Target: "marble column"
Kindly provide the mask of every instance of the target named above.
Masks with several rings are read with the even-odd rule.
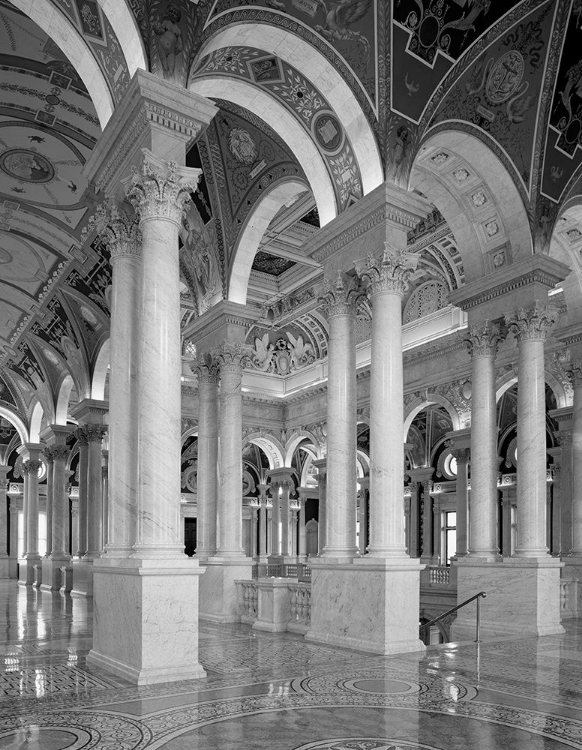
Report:
[[[79,546],[79,503],[78,498],[69,498],[71,505],[71,548],[74,554]]]
[[[299,558],[303,561],[306,556],[306,533],[305,506],[307,499],[307,487],[298,487],[299,497],[299,516],[298,520],[299,528],[298,553]]]
[[[298,519],[301,502],[300,500],[295,499],[290,501],[290,554],[293,558],[297,558],[298,554],[298,547],[297,543],[298,535]]]
[[[206,558],[216,554],[217,546],[217,485],[218,475],[217,471],[218,451],[218,365],[209,354],[200,355],[195,371],[198,381],[199,407],[198,430],[197,515],[197,542],[196,557]]]
[[[242,525],[242,500],[241,496],[242,478],[242,398],[241,387],[243,360],[247,353],[242,346],[226,343],[215,353],[220,373],[219,417],[219,433],[220,439],[219,458],[220,472],[217,514],[218,524],[217,556],[230,559],[244,556],[241,533]]]
[[[359,551],[361,556],[367,555],[367,549],[369,544],[368,533],[369,496],[370,477],[363,477],[358,479],[360,486],[359,501]]]
[[[250,506],[251,542],[251,557],[255,558],[258,554],[258,506]]]
[[[517,538],[516,557],[544,557],[548,555],[546,540],[546,434],[545,397],[544,342],[557,317],[557,311],[537,302],[528,309],[520,308],[511,316],[506,316],[506,322],[518,342],[518,393],[517,416]]]
[[[290,482],[282,482],[280,486],[281,490],[281,552],[283,557],[289,557],[292,553],[290,547],[290,499],[289,497],[291,486]]]
[[[141,267],[141,234],[137,216],[122,208],[111,199],[97,213],[94,223],[102,240],[106,243],[111,255],[112,276],[111,301],[109,400],[109,493],[107,505],[107,538],[104,553],[109,557],[127,557],[132,554],[135,541],[137,510],[137,457],[138,433],[136,424],[138,383],[139,316],[135,312],[140,305],[139,286]]]
[[[319,495],[318,502],[318,555],[320,557],[326,543],[326,538],[325,534],[326,526],[327,490],[327,459],[325,458],[313,461],[313,465],[317,470],[318,491]]]
[[[261,483],[259,486],[259,538],[259,553],[261,562],[266,562],[267,556],[267,493],[268,485]]]
[[[410,509],[409,548],[408,554],[413,558],[420,558],[420,491],[421,483],[415,480],[411,480],[410,485]]]
[[[382,255],[369,255],[365,263],[355,264],[359,274],[368,284],[368,292],[372,308],[370,399],[370,532],[369,556],[401,559],[407,557],[405,550],[403,499],[404,474],[403,451],[403,373],[402,350],[402,298],[418,262],[418,256],[393,247],[387,241]]]
[[[267,545],[266,552],[268,557],[274,554],[273,549],[273,534],[272,503],[272,499],[267,501],[266,519],[267,529]]]
[[[327,425],[327,475],[326,544],[320,556],[340,560],[351,560],[357,553],[356,538],[356,386],[355,331],[355,310],[359,292],[358,280],[339,271],[334,279],[324,281],[324,294],[325,312],[329,325],[328,358]]]
[[[12,496],[9,500],[9,513],[10,535],[9,564],[9,577],[12,579],[18,579],[18,528],[19,504],[17,499]]]
[[[271,522],[271,556],[278,559],[273,561],[275,564],[281,556],[282,545],[281,540],[282,535],[281,524],[281,496],[280,485],[272,482],[270,486],[272,499]]]
[[[471,416],[471,511],[469,521],[469,535],[470,542],[468,556],[481,559],[486,562],[497,562],[500,558],[497,542],[497,422],[495,376],[495,360],[498,344],[501,338],[499,325],[488,320],[478,325],[470,325],[467,340],[471,356],[472,372]]]
[[[572,538],[571,549],[564,551],[571,557],[579,558],[582,564],[582,431],[582,360],[576,360],[569,366],[569,374],[573,389],[573,406],[571,440],[572,470],[572,484],[573,488],[572,507]]]
[[[442,517],[440,503],[440,497],[438,496],[433,499],[433,549],[435,562],[440,565],[444,565],[442,545]]]
[[[59,590],[62,583],[61,567],[69,565],[70,557],[68,550],[69,514],[69,500],[67,492],[67,478],[66,465],[70,455],[70,448],[63,444],[52,446],[53,464],[53,502],[52,525],[52,548],[50,558],[52,569],[51,579],[46,581],[43,570],[43,582],[53,590]]]
[[[431,495],[432,481],[425,479],[422,483],[422,543],[422,553],[420,558],[423,563],[430,564],[434,563],[433,536],[433,526],[434,516],[432,507],[433,505],[433,500]],[[434,469],[430,468],[431,476]]]
[[[52,528],[53,506],[53,456],[51,446],[47,446],[44,450],[43,453],[47,468],[46,475],[46,488],[47,492],[46,497],[46,558],[50,557],[52,550]]]
[[[273,557],[275,558],[279,555],[282,560],[272,560],[275,562],[285,560],[292,554],[290,548],[290,536],[289,532],[290,520],[290,501],[289,499],[290,491],[294,486],[291,470],[287,468],[271,469],[268,473],[271,480],[270,484],[273,501],[273,528],[274,546],[278,541],[280,545],[273,548],[280,552],[273,551]]]
[[[105,554],[109,538],[109,451],[104,449],[102,453],[101,471],[102,485],[103,511],[103,551]]]
[[[24,519],[26,526],[26,548],[25,552],[26,566],[26,585],[32,585],[38,580],[37,573],[41,564],[38,547],[39,523],[39,498],[38,475],[42,466],[41,455],[45,446],[38,444],[26,443],[19,451],[23,457],[24,489],[26,500],[26,511]],[[22,573],[19,579],[23,580]]]
[[[468,467],[470,456],[470,448],[452,448],[451,455],[456,459],[457,465],[456,496],[456,558],[465,557],[468,551]]]
[[[132,180],[127,189],[127,197],[139,215],[142,240],[142,261],[139,295],[140,342],[138,349],[139,390],[138,395],[138,467],[137,530],[133,556],[140,559],[169,558],[183,555],[179,513],[181,437],[181,369],[179,248],[178,235],[185,209],[196,186],[200,172],[168,163],[144,148],[141,168],[134,170]]]
[[[7,492],[9,483],[7,477],[11,469],[9,466],[0,466],[0,579],[8,579],[10,576],[10,561],[8,547],[8,536],[10,515],[8,509],[8,503]]]
[[[107,429],[104,425],[96,424],[87,424],[83,427],[88,443],[87,496],[88,500],[88,525],[87,550],[83,559],[91,561],[100,556],[103,550],[103,506],[101,462],[102,454],[102,442]]]
[[[501,552],[504,558],[512,555],[512,546],[511,542],[512,538],[512,526],[511,501],[510,496],[511,486],[503,487],[501,488],[502,496],[502,545]]]
[[[78,475],[79,478],[78,483],[79,496],[78,501],[78,547],[76,553],[76,557],[81,558],[85,555],[87,548],[88,512],[87,478],[88,462],[88,440],[83,428],[78,428],[75,433],[79,448]]]

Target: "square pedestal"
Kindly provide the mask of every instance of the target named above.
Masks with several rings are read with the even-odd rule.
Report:
[[[238,599],[236,580],[250,580],[252,576],[252,558],[244,557],[231,559],[214,557],[205,560],[206,569],[200,580],[200,619],[217,623],[239,622],[241,615]]]
[[[93,596],[93,560],[86,560],[82,558],[72,560],[73,570],[73,587],[71,591],[71,595],[76,596]]]
[[[481,591],[486,592],[486,598],[481,600],[481,621],[480,638],[517,635],[536,636],[564,633],[560,621],[560,570],[563,564],[559,559],[550,557],[536,558],[506,558],[501,562],[487,563],[476,558],[465,557],[457,562],[457,600],[459,604]],[[451,628],[452,640],[476,640],[476,604],[472,603],[459,610]]]
[[[70,558],[65,556],[58,558],[51,556],[52,557],[42,559],[42,582],[41,589],[57,591],[61,589],[62,583],[62,576],[61,567],[67,563],[68,563]]]
[[[421,566],[417,560],[409,559],[389,560],[367,557],[355,559],[352,564],[328,563],[325,558],[311,559],[312,575],[311,598],[311,627],[305,637],[310,641],[360,650],[383,655],[408,652],[423,651],[425,646],[419,637],[419,587]]]
[[[198,583],[202,571],[197,560],[185,556],[173,559],[140,560],[131,558],[98,559],[94,562],[93,573],[94,595],[94,630],[93,647],[87,658],[88,662],[139,685],[204,678],[205,672],[198,660]]]
[[[291,619],[291,593],[286,579],[266,578],[257,580],[258,598],[258,616],[252,626],[255,630],[271,632],[285,632]]]

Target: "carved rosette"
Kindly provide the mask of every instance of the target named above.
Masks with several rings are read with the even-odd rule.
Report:
[[[34,474],[38,475],[38,473],[43,465],[41,460],[31,460],[33,459],[23,462],[22,469],[24,474]]]
[[[582,386],[582,360],[572,360],[566,368],[566,374],[569,381],[574,388]]]
[[[357,278],[350,276],[339,269],[334,279],[324,279],[322,294],[320,298],[324,305],[324,313],[328,318],[340,315],[350,315],[355,316],[357,302],[361,295],[359,283]]]
[[[167,162],[154,156],[150,151],[145,150],[141,169],[132,166],[132,175],[130,183],[126,189],[126,196],[137,212],[141,220],[156,218],[168,219],[180,225],[185,211],[190,201],[190,192],[195,190],[202,170],[176,166],[176,162]]]
[[[207,353],[199,357],[197,361],[191,364],[191,370],[197,377],[199,383],[206,383],[217,384],[219,377],[219,370],[218,361],[209,354]]]
[[[60,445],[52,447],[53,461],[64,461],[68,460],[71,452],[69,447],[65,445]]]
[[[222,346],[212,351],[212,358],[220,373],[240,373],[250,358],[250,352],[248,347],[239,343],[225,342]]]
[[[519,308],[511,315],[505,315],[505,322],[518,341],[529,340],[545,341],[549,332],[550,332],[558,317],[558,309],[547,305],[542,305],[537,299],[531,308]]]
[[[496,356],[498,344],[503,338],[500,329],[499,324],[487,320],[479,325],[470,326],[465,341],[468,347],[471,356]]]
[[[381,292],[395,292],[402,296],[408,287],[410,279],[418,264],[418,255],[393,247],[386,241],[384,251],[381,257],[368,252],[366,259],[355,263],[356,271],[361,279],[369,283],[369,293],[371,297]]]
[[[83,242],[91,231],[95,230],[99,238],[106,243],[110,251],[112,261],[118,257],[126,255],[141,255],[141,232],[139,228],[139,219],[135,212],[132,216],[129,211],[123,210],[119,204],[112,199],[109,199],[97,207],[96,214],[89,219],[88,226],[83,229],[81,237]]]

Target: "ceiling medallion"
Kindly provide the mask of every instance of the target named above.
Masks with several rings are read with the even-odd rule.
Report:
[[[229,133],[228,138],[230,150],[236,160],[244,164],[249,165],[253,164],[255,160],[257,151],[255,143],[249,132],[241,128],[233,128]]]
[[[0,169],[10,176],[18,180],[33,183],[41,183],[48,182],[53,179],[55,172],[54,168],[47,158],[32,150],[24,149],[11,149],[3,153],[0,157]]]

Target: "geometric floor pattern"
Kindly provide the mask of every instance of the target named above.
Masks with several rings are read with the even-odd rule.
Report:
[[[582,621],[566,620],[564,635],[522,639],[505,639],[469,645],[450,644],[421,653],[383,657],[306,643],[300,635],[253,632],[248,626],[200,624],[200,659],[207,672],[207,678],[139,688],[86,664],[86,656],[91,647],[92,602],[0,581],[0,750],[264,750],[549,750],[582,749]]]

